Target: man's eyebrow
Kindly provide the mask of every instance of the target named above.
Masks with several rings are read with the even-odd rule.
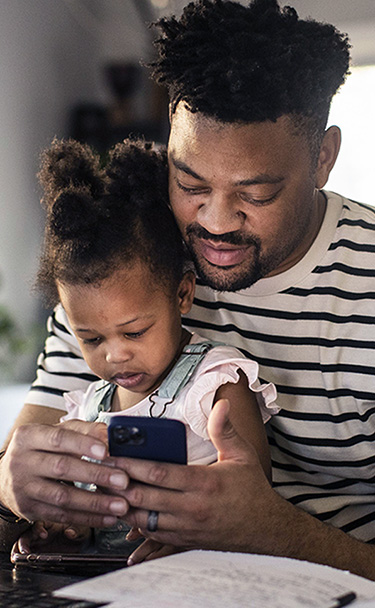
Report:
[[[249,186],[263,184],[276,184],[281,183],[285,179],[281,176],[275,176],[267,174],[260,174],[253,178],[241,180],[235,183],[236,186]]]
[[[187,165],[183,162],[175,158],[171,154],[170,159],[171,161],[176,168],[177,169],[184,172],[185,173],[198,180],[203,181],[204,181],[204,178],[202,177],[194,171]]]
[[[245,179],[234,183],[235,186],[248,186],[264,184],[277,184],[282,182],[284,178],[280,176],[275,176],[264,173],[265,174],[260,174],[253,178]],[[175,158],[171,154],[170,159],[173,164],[178,170],[182,171],[197,180],[204,181],[204,178],[191,169],[190,167],[183,162]]]

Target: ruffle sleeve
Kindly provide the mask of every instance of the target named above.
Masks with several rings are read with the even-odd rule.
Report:
[[[59,420],[63,421],[73,419],[78,419],[85,420],[87,412],[87,405],[96,389],[98,383],[91,383],[86,391],[80,390],[71,391],[63,394],[67,413]]]
[[[196,434],[205,439],[209,439],[207,431],[207,420],[213,405],[214,396],[220,386],[229,382],[237,383],[240,378],[238,370],[242,370],[247,377],[249,388],[255,393],[264,424],[274,415],[281,411],[276,402],[277,393],[274,384],[270,383],[261,384],[258,378],[258,365],[255,361],[245,358],[240,351],[232,347],[218,346],[210,351],[197,369],[186,391],[183,407],[185,420]]]

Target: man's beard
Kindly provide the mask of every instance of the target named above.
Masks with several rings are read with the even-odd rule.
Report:
[[[204,283],[213,289],[220,291],[227,291],[231,292],[241,290],[249,287],[261,278],[265,276],[269,270],[262,265],[261,256],[261,244],[259,238],[238,232],[234,232],[218,235],[213,235],[197,224],[192,224],[187,227],[185,240],[198,274]],[[251,258],[237,266],[217,266],[198,256],[194,246],[194,242],[196,238],[210,240],[211,242],[228,243],[232,245],[249,247],[249,249],[252,253]]]

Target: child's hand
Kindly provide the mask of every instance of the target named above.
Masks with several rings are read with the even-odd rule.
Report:
[[[45,521],[38,521],[19,538],[11,551],[18,551],[21,553],[29,553],[42,550],[46,551],[49,550],[54,552],[57,550],[68,549],[72,552],[78,551],[83,542],[89,539],[91,533],[91,529],[85,526],[72,526],[69,524],[62,524]]]
[[[166,545],[150,539],[146,539],[130,556],[127,561],[127,565],[130,566],[146,561],[173,554],[183,550],[172,545]],[[138,528],[133,528],[127,533],[126,539],[130,541],[134,541],[143,536]]]

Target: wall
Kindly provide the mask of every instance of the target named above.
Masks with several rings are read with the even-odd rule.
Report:
[[[38,299],[31,295],[30,288],[36,270],[42,221],[42,216],[39,206],[39,194],[35,177],[40,150],[51,141],[54,135],[62,136],[66,135],[68,108],[79,100],[90,99],[97,94],[98,88],[95,56],[98,52],[93,40],[76,22],[64,2],[47,0],[0,0],[0,140],[0,275],[2,279],[0,290],[0,302],[7,304],[23,330],[28,331],[30,327],[40,316],[40,305]],[[24,378],[31,374],[30,366],[34,367],[34,363],[21,359],[15,370],[15,376]]]

